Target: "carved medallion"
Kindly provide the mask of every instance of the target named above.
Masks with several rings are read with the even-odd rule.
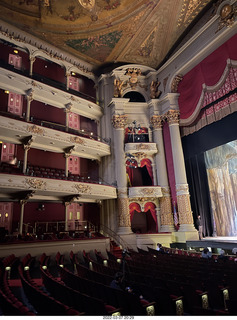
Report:
[[[41,128],[35,125],[31,126],[27,126],[27,131],[35,134],[42,135],[44,134],[44,129]]]
[[[86,185],[82,184],[78,184],[74,186],[76,188],[80,195],[80,193],[87,193],[91,192],[91,186]]]
[[[26,179],[25,182],[30,188],[39,189],[45,189],[46,185],[46,182],[42,181],[44,180],[38,179],[33,178],[31,179]]]

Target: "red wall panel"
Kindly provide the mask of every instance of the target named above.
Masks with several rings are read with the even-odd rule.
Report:
[[[31,110],[30,115],[37,119],[43,120],[51,122],[60,124],[65,125],[66,121],[66,115],[63,109],[59,109],[59,108],[48,105],[45,105],[44,103],[34,100],[31,104]]]

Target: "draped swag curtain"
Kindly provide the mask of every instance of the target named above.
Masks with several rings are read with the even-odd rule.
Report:
[[[213,236],[213,224],[212,215],[209,214],[210,210],[210,197],[208,185],[207,175],[204,156],[204,153],[202,153],[189,158],[186,162],[186,168],[187,178],[189,182],[189,188],[191,205],[193,212],[194,223],[196,220],[199,213],[203,222],[203,230],[204,236]],[[196,223],[195,226],[197,228]]]
[[[226,67],[227,59],[237,60],[237,35],[235,35],[217,49],[184,76],[178,87],[178,91],[180,94],[179,98],[180,118],[185,119],[189,118],[194,112],[200,98],[201,93],[203,89],[202,85],[205,83],[208,86],[212,86],[216,84],[220,79]]]
[[[237,140],[236,140],[205,152],[205,161],[207,169],[207,175],[208,177],[212,212],[214,219],[216,232],[217,236],[237,236],[237,172],[236,168],[237,158]]]

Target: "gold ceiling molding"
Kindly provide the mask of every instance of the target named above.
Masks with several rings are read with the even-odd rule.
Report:
[[[62,66],[63,61],[71,63],[78,69],[78,73],[86,74],[89,78],[94,78],[92,68],[101,66],[105,63],[123,62],[146,65],[155,69],[162,61],[186,28],[200,12],[211,0],[92,0],[72,0],[68,1],[62,0],[33,0],[29,1],[19,0],[2,0],[0,7],[0,18],[10,24],[16,26],[19,30],[12,30],[3,24],[0,32],[10,39],[24,43],[26,48],[28,44],[37,48],[51,59],[59,60]],[[98,56],[93,47],[96,42],[96,38],[99,45]],[[20,33],[22,29],[25,33]]]
[[[179,27],[184,26],[182,27],[187,27],[204,7],[210,2],[212,1],[210,0],[202,0],[204,1],[196,0],[184,0],[178,21],[177,26]]]

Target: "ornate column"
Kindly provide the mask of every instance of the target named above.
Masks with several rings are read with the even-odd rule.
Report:
[[[35,62],[36,58],[36,57],[30,55],[29,59],[30,61],[30,76],[32,76],[33,72],[33,63]]]
[[[163,196],[160,200],[160,218],[161,226],[159,229],[160,232],[170,232],[175,231],[173,218],[172,211],[172,207],[170,191],[167,172],[165,153],[163,138],[162,126],[164,118],[164,116],[160,115],[153,115],[150,121],[153,127],[153,140],[157,145],[158,152],[155,157],[157,174],[158,185],[161,186]]]
[[[71,111],[72,105],[72,103],[69,103],[65,105],[65,109],[64,110],[66,114],[66,122],[65,120],[66,124],[65,123],[66,126],[66,131],[68,131],[68,116]]]
[[[71,75],[72,74],[68,71],[67,70],[65,76],[66,74],[66,89],[69,90],[69,78]]]
[[[129,200],[127,194],[127,181],[125,160],[124,143],[124,129],[127,119],[126,115],[113,115],[112,122],[114,129],[114,138],[115,160],[115,165],[118,194],[118,233],[123,234],[127,234],[132,233],[131,228],[130,218],[129,211]]]
[[[73,147],[70,147],[64,150],[65,151],[64,154],[65,160],[66,158],[65,165],[65,176],[68,177],[68,159],[72,152],[73,151],[75,150],[75,146],[71,146]]]
[[[20,200],[21,208],[20,218],[19,225],[19,234],[22,234],[23,229],[23,225],[24,211],[24,205],[28,202],[25,200]]]
[[[33,95],[34,91],[35,90],[31,89],[29,90],[28,91],[26,96],[27,100],[27,104],[26,117],[26,121],[29,122],[30,118],[30,109],[31,103],[33,100]]]
[[[191,208],[189,190],[187,182],[185,166],[181,140],[179,126],[179,110],[169,110],[166,117],[169,125],[173,158],[174,168],[176,187],[177,200],[179,219],[180,227],[179,231],[185,231],[183,232],[193,231],[197,232],[194,226],[193,218]]]
[[[23,169],[23,174],[27,173],[26,172],[27,166],[28,150],[29,151],[31,147],[31,145],[33,141],[34,140],[32,136],[28,137],[25,141],[24,139],[23,145],[25,153],[24,151]]]

